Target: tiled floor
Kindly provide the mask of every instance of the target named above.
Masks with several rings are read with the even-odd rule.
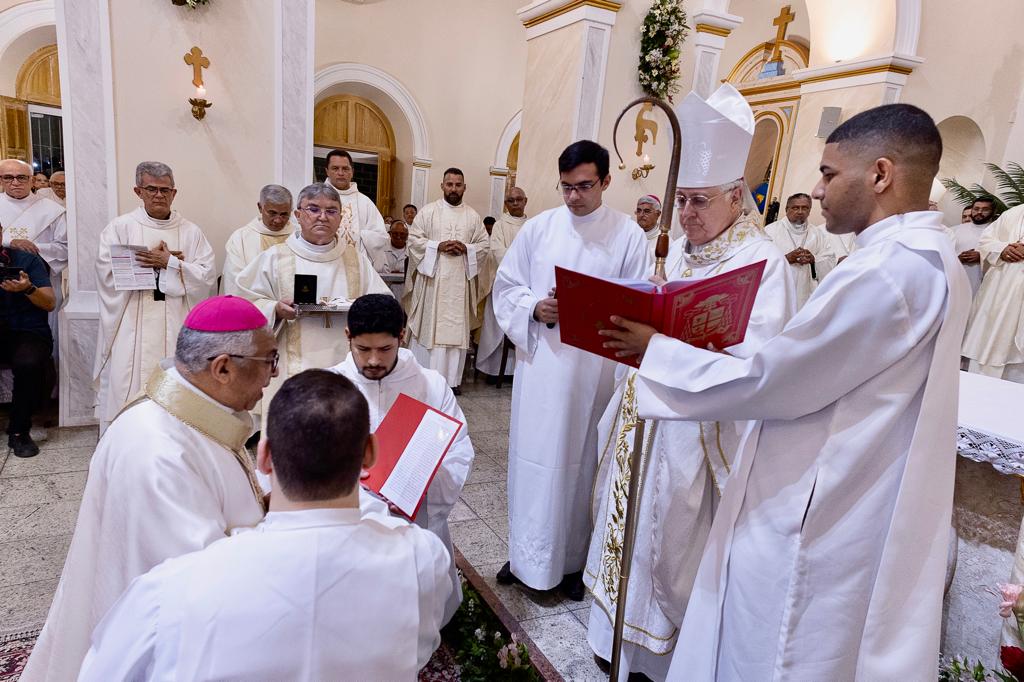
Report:
[[[459,401],[465,413],[476,452],[475,462],[462,496],[449,517],[454,543],[491,587],[565,680],[606,680],[593,661],[585,633],[590,601],[572,602],[550,595],[529,594],[518,588],[497,585],[494,576],[507,559],[508,527],[506,485],[509,414],[512,390],[508,385],[500,389],[467,379]],[[25,461],[12,457],[0,446],[0,633],[38,627],[45,619],[67,551],[84,485],[89,459],[96,444],[97,430],[93,427],[52,430],[50,439],[41,444],[41,454]]]

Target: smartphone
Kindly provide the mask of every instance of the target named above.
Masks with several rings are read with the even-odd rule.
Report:
[[[0,266],[0,281],[19,280],[22,271],[20,268],[14,267]]]

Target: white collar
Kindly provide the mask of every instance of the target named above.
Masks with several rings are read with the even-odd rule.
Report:
[[[361,519],[361,512],[359,507],[353,508],[320,508],[290,511],[272,511],[267,513],[264,520],[254,529],[261,532],[297,530],[311,528],[360,524]]]

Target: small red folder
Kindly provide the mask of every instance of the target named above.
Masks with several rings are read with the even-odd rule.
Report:
[[[376,463],[369,471],[369,477],[361,481],[363,486],[376,493],[397,507],[402,514],[411,520],[415,519],[416,515],[430,484],[463,424],[459,421],[403,393],[399,395],[375,432],[378,445],[378,457]],[[407,456],[417,458],[416,462],[405,461],[406,466],[412,466],[413,470],[400,471],[403,481],[401,487],[404,495],[387,495],[389,481],[420,428],[425,425],[416,452],[409,452]]]
[[[615,358],[616,350],[602,347],[609,339],[599,334],[599,330],[615,328],[609,319],[613,315],[654,327],[661,333],[702,348],[711,344],[720,349],[737,344],[743,341],[766,261],[761,261],[702,280],[668,282],[660,288],[649,282],[604,279],[557,267],[555,271],[559,316],[561,342],[635,367],[639,365],[639,357]]]

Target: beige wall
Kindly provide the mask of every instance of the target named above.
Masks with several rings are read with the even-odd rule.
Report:
[[[727,39],[720,60],[719,79],[724,79],[749,50],[761,43],[775,39],[777,29],[771,22],[778,16],[782,6],[789,5],[796,18],[788,25],[787,38],[802,42],[809,41],[810,25],[806,5],[803,0],[732,0],[729,4],[729,13],[743,17],[743,23],[733,31]]]
[[[484,215],[489,210],[489,171],[503,127],[522,106],[526,64],[526,35],[514,12],[523,0],[397,0],[361,5],[333,0],[317,0],[316,70],[341,62],[358,62],[378,68],[400,81],[416,100],[427,123],[433,162],[428,181],[427,201],[440,198],[441,174],[446,167],[459,166],[466,174],[468,188],[465,201]],[[409,201],[413,150],[408,136],[404,144],[398,139],[399,187],[396,202],[399,206]],[[388,113],[396,132],[409,127],[383,93],[361,92]]]
[[[112,58],[119,209],[126,213],[140,204],[133,192],[135,165],[142,160],[160,160],[173,167],[179,193],[173,207],[202,228],[222,261],[224,244],[230,232],[254,217],[259,188],[273,179],[274,50],[269,30],[275,25],[272,2],[249,3],[243,13],[233,3],[215,2],[197,12],[165,2],[139,2],[135,0],[110,0]],[[182,58],[195,44],[211,59],[211,67],[203,72],[209,101],[214,104],[203,121],[194,120],[187,99],[194,95],[191,69]]]

